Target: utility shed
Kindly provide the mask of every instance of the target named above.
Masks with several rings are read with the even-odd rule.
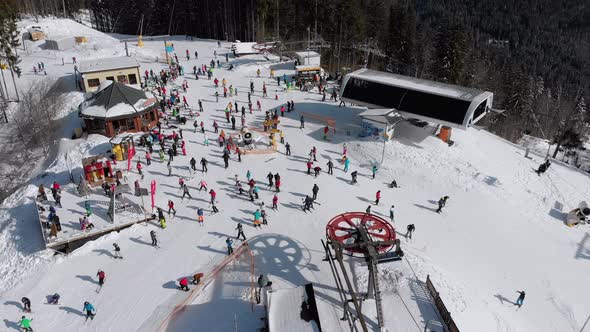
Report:
[[[406,118],[413,118],[457,128],[466,128],[480,120],[492,109],[493,93],[486,91],[411,77],[366,69],[361,69],[345,76],[340,92],[340,98],[344,101],[370,108],[385,109],[393,109]]]
[[[82,83],[85,92],[89,92],[97,90],[101,83],[107,80],[114,81],[123,84],[140,86],[141,82],[141,76],[139,70],[140,65],[134,57],[113,57],[111,58],[104,58],[81,61],[77,70],[81,75]]]
[[[321,61],[321,57],[319,53],[312,51],[298,51],[300,52],[295,52],[295,55],[300,65],[309,65],[320,66]]]

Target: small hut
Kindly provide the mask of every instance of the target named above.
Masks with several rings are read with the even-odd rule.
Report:
[[[149,131],[157,125],[158,119],[158,100],[154,97],[149,97],[145,92],[117,82],[109,81],[105,81],[101,85],[99,90],[79,106],[79,116],[84,119],[86,131],[89,133],[95,133],[104,135],[108,137],[113,137],[121,133],[128,132],[132,132]]]

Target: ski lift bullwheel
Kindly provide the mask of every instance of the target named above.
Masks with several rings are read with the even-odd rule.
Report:
[[[326,227],[326,235],[331,241],[335,241],[343,245],[352,244],[359,240],[359,228],[364,226],[371,240],[376,242],[381,241],[392,241],[396,239],[396,235],[395,230],[391,224],[382,218],[372,214],[367,214],[363,212],[348,212],[336,216],[330,220]],[[360,254],[364,253],[365,248],[348,248],[344,251],[350,255]],[[388,245],[379,245],[376,248],[379,253],[384,253],[389,251],[394,247],[393,243]]]

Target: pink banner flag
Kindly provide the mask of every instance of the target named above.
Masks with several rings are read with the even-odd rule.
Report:
[[[155,200],[156,186],[156,182],[157,181],[153,180],[151,182],[151,196],[152,210],[152,212],[155,206]]]

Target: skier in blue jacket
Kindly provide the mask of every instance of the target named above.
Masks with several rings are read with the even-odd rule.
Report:
[[[86,311],[86,321],[89,317],[92,321],[96,313],[95,312],[95,308],[90,303],[86,301],[84,304],[83,310]]]

